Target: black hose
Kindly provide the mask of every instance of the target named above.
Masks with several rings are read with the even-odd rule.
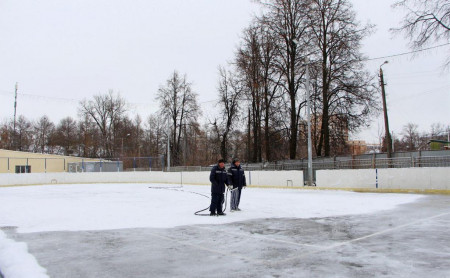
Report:
[[[207,210],[211,207],[209,206],[199,211],[195,212],[194,215],[201,216],[210,216],[209,212],[208,214],[204,213],[202,214],[200,213]],[[227,187],[225,197],[222,203],[222,206],[225,202],[225,204],[222,211],[223,214],[226,210],[227,202],[227,197],[229,189]],[[211,199],[208,195],[207,197],[210,199]],[[200,194],[203,196],[206,196],[202,194]],[[194,193],[196,192],[191,192]]]
[[[180,191],[198,195],[211,199],[211,197],[204,194],[199,193],[191,191],[185,191],[182,186],[178,187],[148,187],[151,189],[162,189],[169,190]],[[194,213],[194,215],[201,216],[210,216],[210,214],[200,214],[200,213],[209,209],[211,207],[209,206],[204,209],[198,211]],[[227,202],[226,202],[229,189],[227,187],[225,197],[222,203],[222,206],[225,202],[225,205],[222,211],[223,214],[226,210],[226,208]],[[178,189],[181,188],[181,190]]]

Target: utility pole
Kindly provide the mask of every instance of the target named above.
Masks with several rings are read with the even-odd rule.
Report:
[[[307,59],[306,68],[306,89],[307,107],[307,111],[308,133],[308,182],[307,186],[313,186],[313,178],[312,159],[312,148],[311,127],[311,117],[310,90],[310,79],[309,66],[309,62]]]
[[[124,137],[122,137],[121,140],[121,154],[123,160],[124,152]],[[128,133],[125,138],[128,138],[131,134]]]
[[[248,119],[247,136],[247,163],[249,163],[251,159],[250,157],[251,153],[250,149],[251,147],[251,124],[250,111],[250,107],[248,110]]]
[[[388,61],[385,61],[380,67],[380,81],[382,93],[383,109],[384,113],[385,131],[385,140],[387,151],[387,158],[391,158],[392,156],[391,150],[392,142],[389,130],[388,116],[387,109],[386,101],[385,86],[383,72],[382,67],[383,65],[388,63]]]
[[[12,144],[15,150],[16,144],[16,119],[17,101],[18,84],[16,81],[15,88],[15,94],[14,111],[14,115],[13,132],[13,144]]]
[[[395,153],[395,141],[394,132],[392,132],[392,152]]]
[[[170,126],[170,117],[168,117],[167,122],[167,171],[171,170],[170,169],[170,135],[171,131]]]

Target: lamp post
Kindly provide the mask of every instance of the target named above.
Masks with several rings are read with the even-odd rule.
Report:
[[[311,114],[310,93],[310,80],[309,65],[309,61],[307,61],[306,66],[306,88],[307,108],[307,112],[308,134],[308,186],[313,186],[313,178],[312,159],[312,146],[311,125]]]
[[[167,121],[167,171],[170,171],[170,135],[171,131],[170,126],[170,119],[168,116]]]
[[[387,110],[386,99],[385,86],[383,73],[382,66],[388,63],[388,61],[385,61],[384,63],[380,65],[380,82],[382,94],[383,108],[384,113],[385,131],[385,140],[387,151],[387,158],[391,158],[392,155],[391,150],[392,143],[390,134],[389,130],[388,115]]]
[[[309,68],[310,62],[308,58],[306,58],[304,62],[305,62],[305,68],[306,67],[305,71],[306,87],[307,112],[308,135],[308,176],[307,185],[309,186],[313,186],[313,179],[312,156],[312,152],[311,119],[311,113],[310,90],[310,75]],[[294,49],[298,46],[299,42],[297,39],[292,39]]]
[[[122,136],[121,141],[121,154],[123,160],[124,146],[124,139]],[[127,138],[132,134],[128,133],[125,138]]]

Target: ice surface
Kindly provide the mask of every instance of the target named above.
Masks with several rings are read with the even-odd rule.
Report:
[[[210,277],[212,273],[218,273],[220,277],[395,277],[420,277],[432,273],[434,277],[445,277],[448,262],[449,238],[440,231],[448,231],[449,212],[445,197],[435,198],[405,194],[374,194],[334,191],[248,188],[242,191],[241,212],[227,213],[226,217],[199,217],[192,213],[208,206],[210,201],[208,197],[210,188],[206,186],[185,186],[154,184],[91,184],[87,185],[55,185],[24,187],[0,188],[0,227],[18,227],[7,229],[10,238],[0,237],[0,245],[6,241],[12,246],[14,253],[22,252],[23,257],[30,257],[24,244],[13,242],[27,242],[30,251],[52,277]],[[25,277],[39,277],[38,275],[12,276],[6,278]],[[5,260],[0,257],[0,269],[4,268]],[[42,274],[42,268],[36,267],[36,273]]]
[[[196,193],[209,195],[210,188],[206,186],[185,186],[178,188],[174,185],[150,184],[91,184],[87,185],[57,185],[5,188],[0,188],[0,226],[18,226],[18,232],[25,233],[47,231],[66,231],[103,230],[146,227],[153,228],[169,228],[183,225],[204,224],[220,224],[262,218],[300,218],[323,217],[357,214],[361,214],[390,209],[398,205],[417,200],[421,195],[389,194],[363,194],[351,192],[249,188],[243,190],[241,204],[244,213],[230,213],[225,217],[214,218],[194,216],[194,212],[209,206],[211,200]]]

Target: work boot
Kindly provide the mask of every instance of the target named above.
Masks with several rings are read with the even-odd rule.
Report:
[[[215,216],[218,215],[214,212],[210,212],[210,216]]]
[[[219,212],[218,215],[221,216],[225,216],[226,214],[222,212]]]

